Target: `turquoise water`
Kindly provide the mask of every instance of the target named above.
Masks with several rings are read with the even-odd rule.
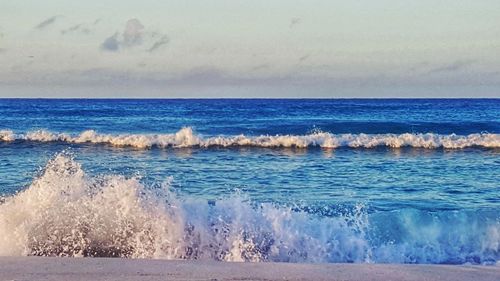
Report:
[[[465,263],[496,264],[500,258],[500,101],[496,99],[474,100],[158,100],[8,100],[0,100],[0,192],[3,196],[0,212],[0,255],[111,256],[239,261],[421,263]]]

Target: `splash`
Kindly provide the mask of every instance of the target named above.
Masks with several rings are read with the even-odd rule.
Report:
[[[329,255],[322,247],[332,235],[353,236],[352,241],[337,248],[338,255],[366,248],[365,241],[355,237],[358,230],[350,227],[345,219],[333,219],[328,222],[313,218],[304,213],[294,213],[288,208],[279,208],[269,204],[255,206],[239,195],[211,204],[195,199],[179,200],[170,192],[167,184],[149,188],[140,183],[139,178],[127,178],[115,175],[92,177],[85,174],[80,165],[67,155],[61,154],[49,162],[40,176],[25,190],[4,199],[0,207],[0,255],[16,256],[21,255],[155,258],[176,259],[207,259],[229,261],[260,261],[271,260],[294,261],[321,261]],[[364,261],[361,252],[353,261]]]
[[[143,149],[154,147],[165,148],[199,147],[203,148],[216,147],[243,147],[247,146],[272,148],[281,147],[290,148],[288,147],[303,148],[312,147],[335,148],[341,147],[362,148],[389,147],[393,148],[408,147],[431,149],[443,148],[448,149],[461,149],[471,147],[496,148],[500,147],[500,134],[485,133],[465,135],[443,135],[430,133],[422,134],[405,133],[401,134],[335,134],[317,131],[307,135],[275,135],[247,136],[243,135],[229,136],[203,137],[194,133],[191,127],[186,127],[173,134],[100,134],[93,130],[87,130],[78,135],[72,135],[65,133],[55,133],[43,130],[34,131],[24,134],[16,134],[9,130],[0,130],[0,141],[9,142],[17,140],[39,142],[89,143],[100,144],[106,144],[123,147],[128,146]]]
[[[0,254],[13,256],[21,255],[68,256],[119,256],[142,257],[175,257],[175,237],[181,237],[182,230],[175,226],[181,226],[180,217],[171,214],[176,210],[168,207],[150,192],[144,189],[137,179],[128,179],[118,176],[107,176],[99,178],[90,178],[85,175],[80,165],[67,156],[59,155],[48,163],[42,176],[35,180],[26,190],[6,199],[0,207]]]
[[[0,200],[0,256],[39,255],[44,256],[128,257],[133,258],[190,259],[257,262],[268,261],[293,262],[362,262],[423,263],[496,263],[500,258],[500,224],[498,213],[456,212],[428,213],[411,209],[394,212],[368,213],[363,205],[357,205],[344,214],[326,216],[320,213],[311,213],[269,203],[261,204],[253,202],[240,193],[212,202],[197,198],[180,198],[171,191],[168,183],[149,186],[142,184],[140,178],[111,175],[92,176],[85,173],[80,164],[67,154],[59,154],[47,164],[43,172],[32,184],[22,191]]]

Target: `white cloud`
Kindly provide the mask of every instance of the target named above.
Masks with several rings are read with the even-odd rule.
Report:
[[[123,40],[122,44],[125,46],[131,46],[140,45],[142,42],[144,31],[144,27],[138,19],[134,18],[127,21],[124,32],[123,33]]]
[[[151,53],[157,50],[170,42],[170,38],[166,35],[158,32],[148,32],[143,25],[138,19],[134,18],[127,21],[123,32],[117,32],[104,40],[101,44],[101,49],[107,51],[111,51],[115,52],[120,50],[120,49],[137,47],[148,44],[150,47],[142,50]]]

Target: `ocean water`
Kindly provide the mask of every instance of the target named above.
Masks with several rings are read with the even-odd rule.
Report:
[[[499,264],[500,257],[500,99],[442,99],[233,100],[100,100],[0,99],[0,255],[23,255],[191,259],[262,262],[269,261],[317,263],[316,262],[470,264]]]

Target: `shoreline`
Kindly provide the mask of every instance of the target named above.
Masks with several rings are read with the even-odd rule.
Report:
[[[305,264],[283,263],[247,263],[198,261],[135,259],[107,258],[64,258],[42,257],[0,257],[0,281],[23,280],[49,280],[53,281],[106,280],[138,281],[147,280],[280,280],[360,280],[397,280],[401,281],[432,280],[451,280],[455,281],[468,280],[480,281],[485,280],[500,280],[500,266],[454,265],[365,264]]]

